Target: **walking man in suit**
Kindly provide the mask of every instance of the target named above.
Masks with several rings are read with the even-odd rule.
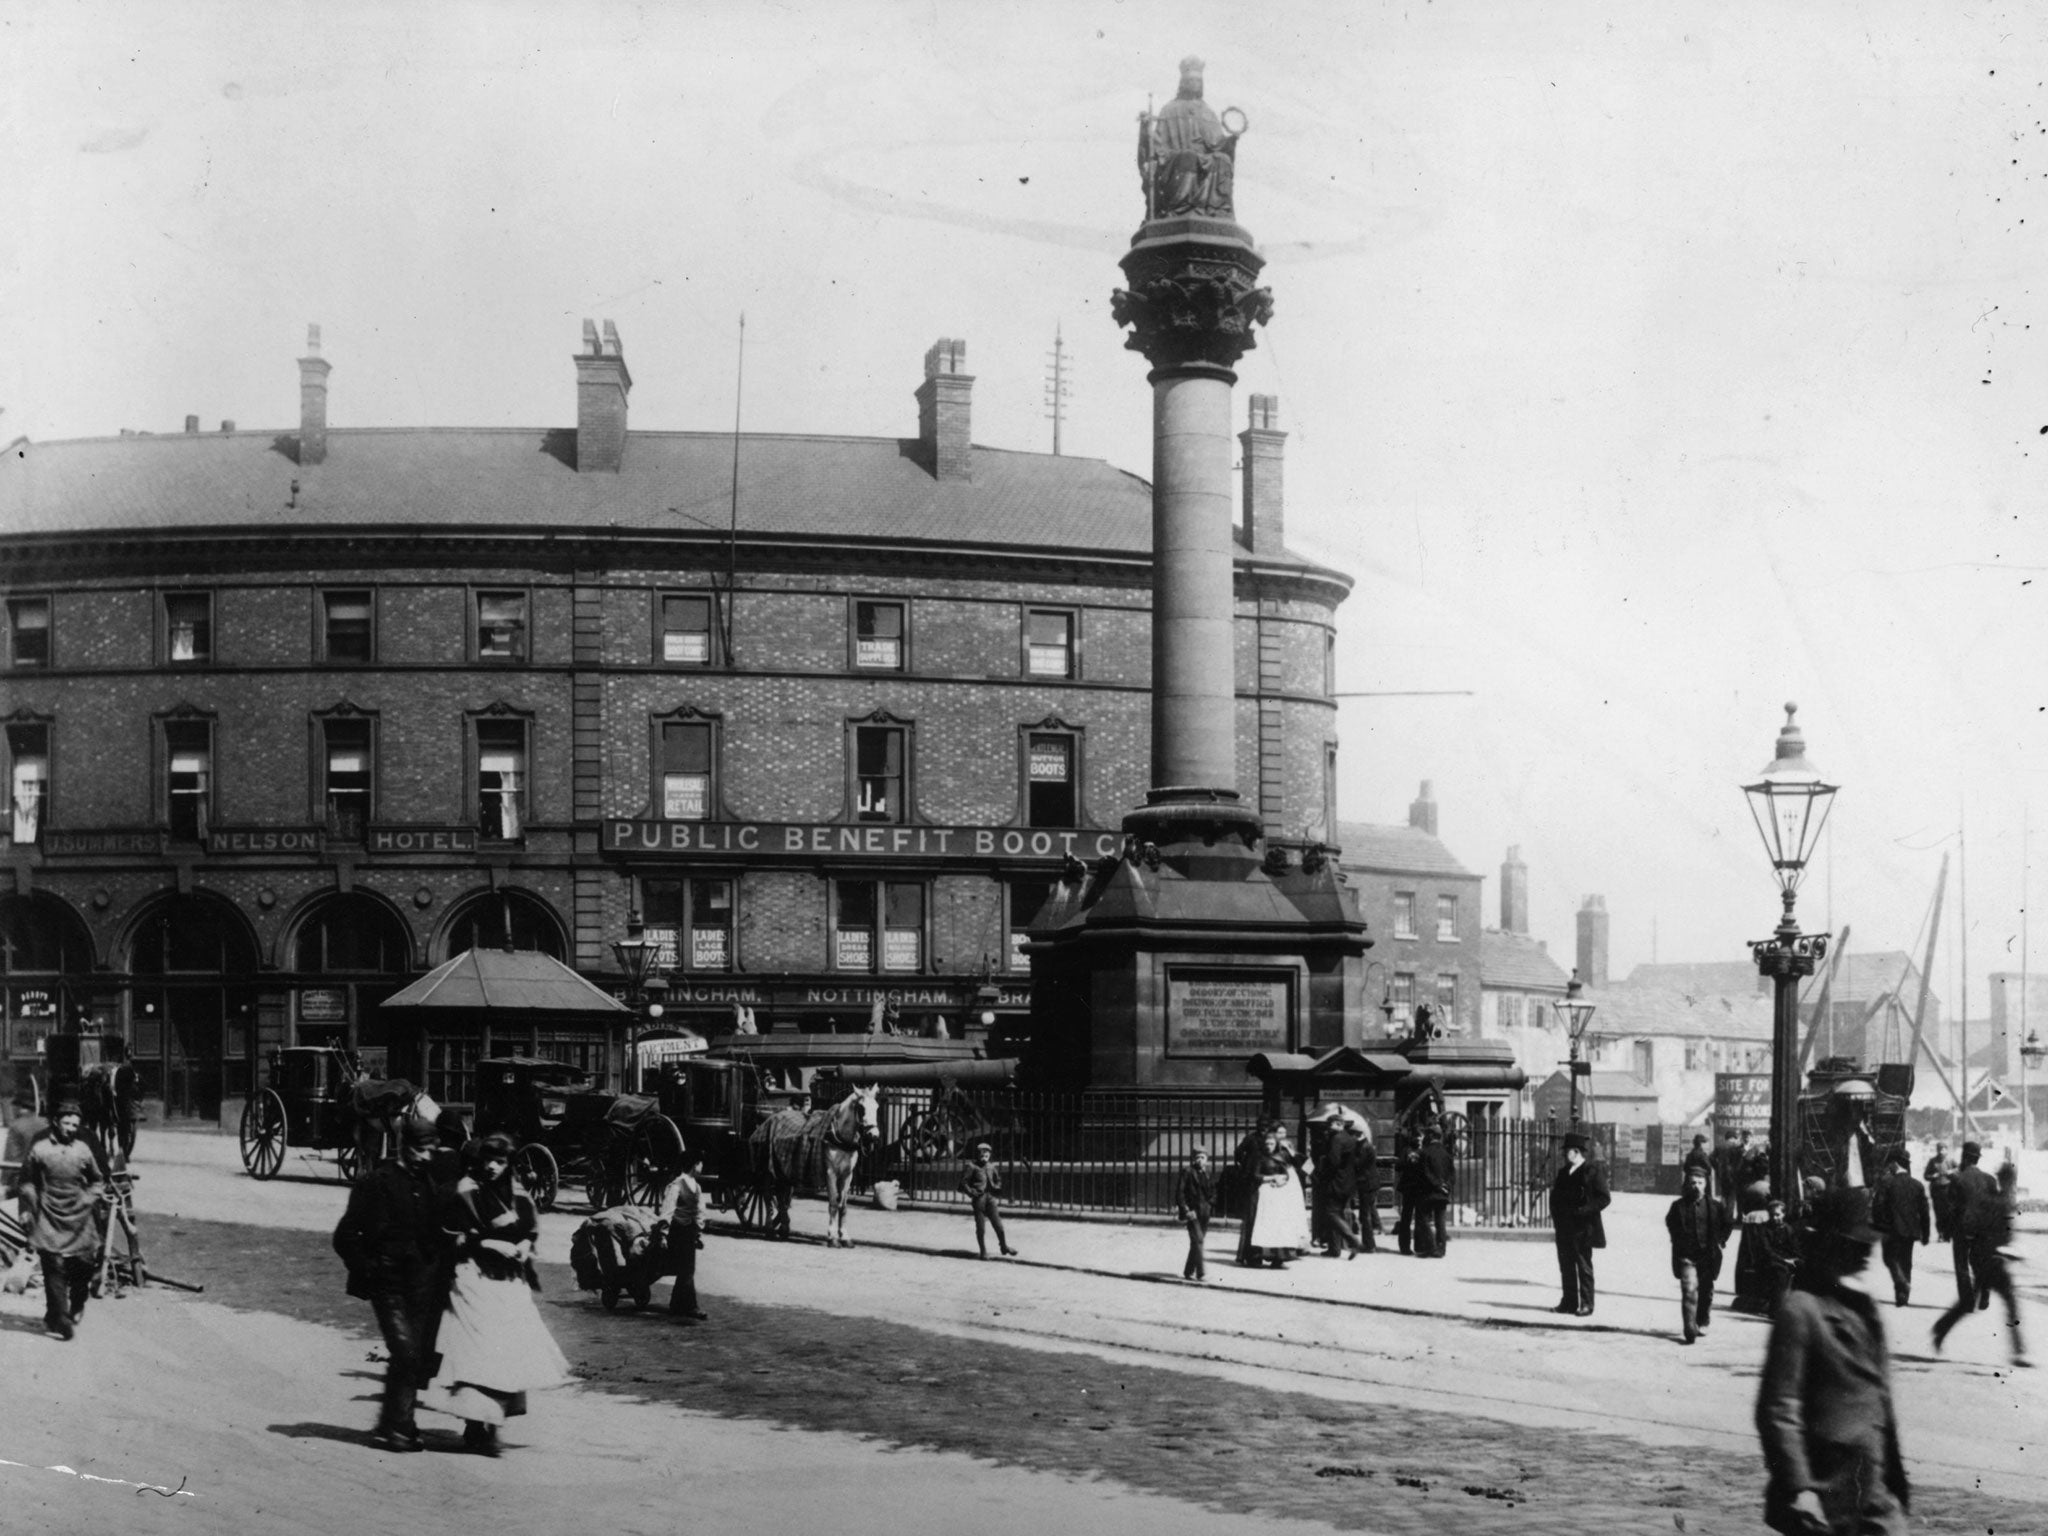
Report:
[[[1564,1165],[1555,1176],[1551,1193],[1551,1211],[1561,1279],[1562,1297],[1554,1311],[1564,1315],[1591,1316],[1595,1301],[1594,1250],[1605,1246],[1604,1224],[1600,1213],[1612,1202],[1604,1170],[1588,1158],[1589,1142],[1583,1134],[1574,1130],[1563,1137]]]
[[[1893,1154],[1891,1175],[1874,1191],[1872,1222],[1881,1235],[1882,1258],[1893,1283],[1896,1306],[1903,1308],[1909,1304],[1913,1273],[1914,1246],[1927,1244],[1932,1237],[1930,1196],[1922,1184],[1912,1175],[1910,1156],[1902,1148]]]
[[[1715,1285],[1721,1267],[1724,1247],[1734,1227],[1723,1206],[1707,1194],[1711,1171],[1703,1161],[1686,1168],[1683,1194],[1670,1205],[1665,1222],[1671,1243],[1673,1275],[1680,1281],[1683,1340],[1690,1345],[1709,1327]]]
[[[1959,1312],[1989,1305],[1989,1296],[1977,1283],[1975,1260],[1980,1249],[1965,1230],[1963,1215],[1977,1203],[1996,1200],[1998,1195],[1996,1180],[1981,1168],[1981,1144],[1970,1140],[1962,1146],[1962,1165],[1948,1181],[1946,1197],[1936,1204],[1937,1213],[1945,1209],[1947,1234],[1951,1242],[1958,1297],[1956,1307]]]

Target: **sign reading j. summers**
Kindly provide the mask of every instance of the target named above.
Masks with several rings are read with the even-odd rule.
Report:
[[[1117,853],[1123,842],[1120,831],[853,824],[786,824],[636,819],[614,819],[603,823],[602,846],[605,853],[674,858],[810,859],[839,858],[923,863],[999,859],[1061,859],[1069,854],[1087,861]]]
[[[1716,1073],[1714,1119],[1721,1133],[1750,1131],[1762,1136],[1769,1132],[1771,1113],[1771,1079],[1769,1074]]]
[[[1278,971],[1169,968],[1167,984],[1167,1054],[1177,1057],[1209,1056],[1238,1057],[1291,1048],[1292,972]]]

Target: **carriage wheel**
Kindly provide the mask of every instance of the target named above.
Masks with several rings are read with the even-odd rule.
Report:
[[[264,1089],[246,1101],[240,1122],[239,1139],[242,1158],[247,1172],[259,1181],[276,1177],[284,1162],[288,1124],[284,1102],[274,1090]]]
[[[352,1185],[362,1172],[359,1152],[353,1141],[348,1141],[336,1148],[335,1159],[337,1174],[344,1183]]]
[[[765,1179],[746,1175],[733,1181],[733,1208],[742,1228],[749,1231],[758,1230],[766,1231],[773,1217],[774,1205],[771,1184]]]
[[[653,1206],[659,1203],[663,1193],[681,1169],[685,1143],[675,1123],[666,1116],[657,1113],[644,1120],[634,1133],[625,1170],[625,1199],[636,1205]]]
[[[532,1199],[539,1211],[545,1212],[553,1210],[559,1193],[560,1175],[558,1162],[548,1147],[539,1143],[528,1143],[517,1150],[512,1161],[513,1174]]]
[[[594,1210],[602,1210],[624,1203],[622,1192],[614,1186],[608,1173],[601,1166],[594,1166],[585,1179],[585,1199]]]

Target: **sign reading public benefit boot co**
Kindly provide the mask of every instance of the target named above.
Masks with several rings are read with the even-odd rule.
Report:
[[[1167,970],[1167,1055],[1174,1057],[1246,1057],[1255,1053],[1291,1050],[1295,972],[1283,969],[1169,966]]]
[[[881,862],[934,863],[1000,860],[1060,860],[1070,855],[1086,861],[1116,854],[1124,841],[1119,831],[1038,829],[1006,827],[857,824],[794,824],[613,818],[603,823],[602,844],[605,853],[658,858],[776,860],[848,859]]]

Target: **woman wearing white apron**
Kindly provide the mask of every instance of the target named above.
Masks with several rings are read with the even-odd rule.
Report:
[[[1255,1170],[1258,1181],[1249,1245],[1255,1265],[1260,1259],[1279,1269],[1310,1246],[1309,1227],[1297,1168],[1300,1160],[1286,1141],[1282,1130],[1276,1127],[1267,1131]]]

